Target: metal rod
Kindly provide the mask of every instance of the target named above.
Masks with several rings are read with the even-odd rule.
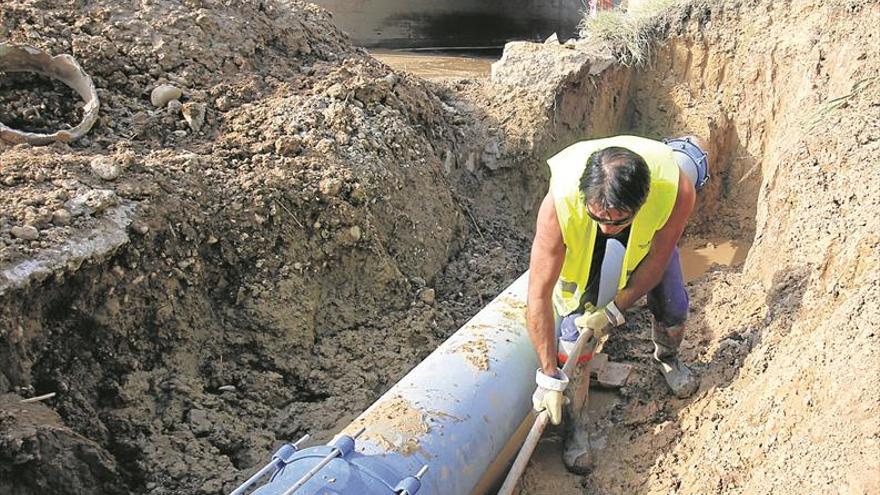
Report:
[[[306,434],[298,440],[294,443],[293,442],[293,447],[299,450],[300,446],[304,443],[310,439],[310,434]]]
[[[253,485],[260,479],[271,471],[276,470],[276,462],[273,460],[262,468],[241,485],[233,491],[230,495],[244,495],[249,488]]]
[[[331,461],[341,454],[340,450],[334,447],[332,451],[287,490],[282,495],[290,495],[300,488],[312,478]],[[360,428],[351,438],[356,438],[363,434],[366,428]]]
[[[278,463],[279,459],[273,459],[241,485],[233,491],[230,495],[244,495],[244,493],[260,479],[271,471],[275,471],[279,468]],[[299,450],[300,446],[310,438],[310,434],[306,434],[293,444],[294,449]]]
[[[417,479],[421,480],[421,479],[428,470],[428,466],[426,463],[417,473],[415,476]]]

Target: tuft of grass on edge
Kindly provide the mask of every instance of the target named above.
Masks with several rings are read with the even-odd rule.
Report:
[[[640,65],[647,61],[650,55],[651,42],[656,36],[657,28],[669,19],[672,14],[696,2],[693,0],[642,0],[627,10],[617,9],[599,12],[595,18],[585,14],[578,26],[580,37],[587,42],[594,42],[606,45],[623,65]]]

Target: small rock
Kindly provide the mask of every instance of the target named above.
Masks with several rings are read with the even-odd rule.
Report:
[[[194,434],[198,435],[210,433],[212,426],[207,414],[204,410],[198,409],[191,409],[189,412],[189,423]]]
[[[187,136],[187,132],[184,130],[175,130],[173,133],[176,137],[181,138],[185,137]]]
[[[224,95],[219,97],[215,100],[215,104],[216,108],[223,112],[230,110],[233,106],[233,102],[229,97]]]
[[[319,184],[319,188],[322,194],[326,196],[333,197],[337,196],[340,192],[342,187],[341,181],[335,178],[324,178]]]
[[[427,304],[432,305],[436,302],[436,296],[434,288],[426,288],[419,291],[419,296],[420,300]]]
[[[64,207],[74,216],[87,215],[100,213],[109,207],[114,206],[118,204],[118,198],[115,192],[111,190],[101,189],[96,189],[84,192],[65,202]]]
[[[236,391],[236,387],[232,385],[226,385],[218,387],[218,390],[224,392],[232,392]]]
[[[153,89],[150,96],[151,103],[156,107],[159,108],[165,107],[170,101],[179,99],[182,95],[182,91],[178,88],[172,85],[166,84],[162,84]]]
[[[39,231],[35,227],[28,225],[24,226],[13,226],[10,231],[13,236],[20,239],[27,240],[35,240],[39,238]]]
[[[205,104],[196,102],[184,104],[182,110],[184,118],[190,127],[194,132],[198,132],[202,127],[205,121],[206,109]]]
[[[120,168],[111,157],[99,156],[90,161],[90,165],[92,172],[97,176],[103,180],[112,181],[118,178],[121,172]]]
[[[61,208],[62,209],[55,210],[52,214],[52,223],[58,226],[65,226],[70,224],[72,220],[72,215],[67,209]]]
[[[282,156],[294,156],[302,149],[302,139],[297,136],[284,136],[277,139],[274,144],[276,153]]]
[[[149,225],[144,222],[140,221],[134,221],[131,225],[131,230],[136,233],[140,235],[146,235],[149,231]]]
[[[167,112],[171,115],[175,116],[180,113],[183,106],[179,100],[174,99],[169,101],[167,105]]]
[[[359,226],[355,225],[350,228],[349,231],[350,236],[356,241],[360,240],[362,234],[361,230]]]
[[[411,282],[415,287],[420,289],[426,287],[426,282],[424,278],[416,276],[411,279]]]

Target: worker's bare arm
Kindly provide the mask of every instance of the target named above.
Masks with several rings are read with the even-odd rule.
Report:
[[[531,252],[529,281],[527,301],[527,320],[529,335],[537,353],[541,367],[544,373],[551,377],[557,371],[555,327],[552,305],[552,292],[561,270],[565,254],[565,248],[552,195],[548,193],[545,197],[538,212],[536,231]]]
[[[619,309],[623,310],[631,306],[641,297],[657,285],[661,279],[676,245],[681,236],[693,209],[696,197],[696,193],[693,185],[683,172],[679,178],[679,188],[675,204],[669,218],[663,228],[656,232],[649,252],[636,269],[630,278],[626,287],[618,293],[614,300],[615,304]]]

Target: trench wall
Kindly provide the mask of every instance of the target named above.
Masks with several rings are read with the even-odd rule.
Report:
[[[872,170],[880,144],[877,34],[867,26],[877,23],[880,10],[875,2],[820,5],[807,1],[753,3],[725,2],[688,8],[671,16],[655,29],[664,36],[652,48],[650,62],[639,68],[610,67],[598,75],[582,70],[544,92],[542,116],[531,121],[549,132],[533,136],[535,159],[522,161],[523,175],[541,183],[524,202],[532,205],[529,218],[546,188],[546,157],[575,140],[628,132],[656,138],[687,134],[701,135],[710,141],[713,179],[701,197],[686,235],[707,239],[736,239],[753,244],[743,267],[707,277],[691,287],[694,297],[685,356],[704,377],[700,391],[692,401],[676,402],[661,396],[648,398],[669,421],[624,418],[623,424],[611,433],[589,483],[602,493],[811,493],[833,486],[847,493],[872,493],[867,487],[880,479],[876,461],[880,452],[875,440],[880,406],[875,304],[880,286],[880,226],[875,217],[880,208],[880,181]],[[555,48],[545,47],[537,52],[547,57]]]

